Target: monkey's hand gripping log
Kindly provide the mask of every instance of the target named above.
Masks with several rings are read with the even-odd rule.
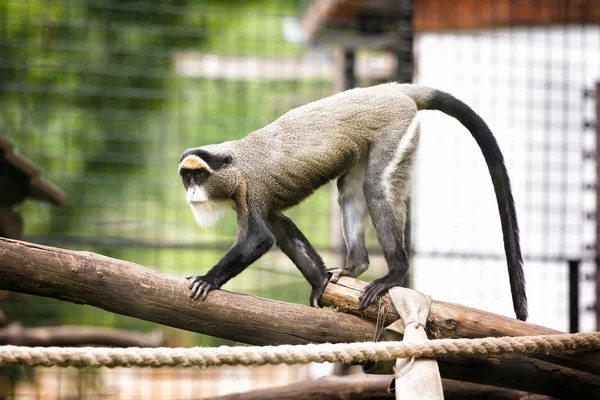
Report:
[[[195,300],[199,299],[203,301],[206,299],[210,291],[220,289],[214,280],[207,276],[189,275],[185,277],[189,282],[189,297]],[[360,299],[359,309],[363,309],[376,300],[380,296],[385,294],[390,288],[398,285],[391,282],[385,276],[372,282],[364,289]],[[331,268],[326,271],[330,276],[328,281],[336,283],[341,276],[350,276],[345,270],[338,268]],[[320,288],[314,288],[311,294],[309,302],[312,307],[319,308],[318,301],[324,290],[327,282]]]
[[[199,298],[204,301],[211,290],[220,289],[209,277],[205,276],[199,276],[189,275],[185,278],[190,281],[189,286],[190,292],[189,297],[195,300]]]

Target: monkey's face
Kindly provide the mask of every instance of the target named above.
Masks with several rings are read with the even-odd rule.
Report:
[[[205,185],[210,175],[210,171],[203,167],[192,168],[182,167],[179,172],[184,186],[186,190],[186,199],[189,204],[203,203],[209,200]]]
[[[183,154],[179,167],[179,174],[186,191],[186,199],[194,215],[197,224],[202,228],[208,227],[214,225],[223,214],[227,210],[232,208],[232,201],[227,198],[223,192],[223,188],[225,182],[221,182],[220,176],[226,163],[221,163],[216,171],[203,159],[195,154],[187,154],[190,150]],[[229,157],[228,163],[232,162]],[[216,165],[213,161],[213,167]]]

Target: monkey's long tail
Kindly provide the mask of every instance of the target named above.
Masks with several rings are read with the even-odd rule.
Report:
[[[507,261],[513,303],[517,318],[524,321],[528,318],[527,301],[521,251],[519,240],[519,231],[515,207],[508,174],[504,162],[504,158],[493,134],[483,119],[466,104],[447,93],[430,88],[414,85],[401,85],[403,92],[414,100],[419,110],[437,110],[455,118],[470,131],[480,148],[482,152],[489,170],[496,195],[502,227],[504,244]]]

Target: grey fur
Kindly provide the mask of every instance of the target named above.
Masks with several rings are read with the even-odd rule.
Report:
[[[236,251],[241,251],[240,259],[255,259],[262,256],[242,243],[251,239],[252,221],[265,221],[271,232],[259,232],[265,241],[259,242],[263,251],[273,234],[278,244],[294,262],[313,287],[310,304],[315,305],[326,284],[323,262],[308,241],[289,219],[279,213],[296,205],[329,181],[338,178],[339,200],[342,211],[343,229],[348,251],[345,267],[328,270],[333,282],[343,275],[358,276],[368,268],[369,261],[364,241],[367,210],[372,219],[389,268],[387,275],[371,283],[365,290],[361,299],[361,307],[365,307],[390,287],[404,283],[408,268],[408,258],[403,242],[406,217],[405,201],[408,195],[419,134],[417,115],[419,109],[437,108],[439,103],[462,122],[467,120],[463,108],[457,115],[450,105],[460,101],[434,89],[413,85],[391,83],[372,87],[352,89],[291,110],[267,126],[252,133],[242,139],[188,150],[185,154],[204,151],[212,157],[229,157],[231,161],[212,172],[204,186],[210,199],[230,199],[234,201],[239,225]],[[224,271],[233,267],[239,274],[247,265],[239,267],[222,262],[206,275],[212,278],[198,277],[196,281],[219,281],[217,288],[230,278]],[[508,234],[505,238],[519,256],[518,236]],[[477,141],[481,136],[470,128]],[[236,259],[230,252],[223,258]],[[510,193],[510,186],[502,187]],[[516,233],[516,218],[513,229]]]

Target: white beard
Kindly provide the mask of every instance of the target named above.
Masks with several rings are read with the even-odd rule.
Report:
[[[227,211],[232,209],[232,201],[228,200],[223,200],[219,201],[209,200],[204,188],[199,188],[190,188],[187,193],[186,199],[191,209],[197,224],[202,229],[203,229],[213,226]]]
[[[202,229],[208,228],[216,224],[216,223],[232,206],[230,201],[208,201],[201,203],[189,203],[191,209],[197,224]]]

